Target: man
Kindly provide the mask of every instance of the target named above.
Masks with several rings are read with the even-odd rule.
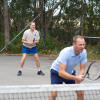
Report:
[[[34,54],[34,56],[37,68],[38,72],[36,73],[39,75],[44,75],[44,74],[40,69],[40,64],[39,57],[37,52],[37,48],[36,44],[40,43],[39,42],[39,38],[40,39],[39,33],[35,28],[35,23],[33,22],[31,22],[30,27],[30,29],[26,30],[23,35],[22,40],[23,45],[22,50],[22,54],[23,52],[22,57],[20,64],[20,68],[17,75],[20,76],[22,75],[22,71],[23,67],[27,54]]]
[[[51,67],[51,84],[62,84],[63,82],[67,84],[77,84],[81,83],[84,79],[85,65],[85,64],[87,61],[87,54],[85,48],[85,41],[83,37],[79,35],[76,35],[78,36],[73,37],[73,46],[67,47],[62,50],[57,58],[53,63]],[[77,95],[77,100],[84,100],[83,91],[76,91]],[[50,96],[49,100],[56,100],[57,92],[56,90],[55,92],[51,92],[51,96]],[[76,74],[75,76],[75,71],[74,69],[77,64],[80,64],[80,71],[77,76]]]

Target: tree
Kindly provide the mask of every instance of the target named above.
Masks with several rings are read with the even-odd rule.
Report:
[[[30,22],[32,19],[33,17],[34,19],[33,14],[34,10],[33,12],[31,8],[32,3],[31,5],[30,0],[11,0],[10,4],[9,5],[10,18],[12,21],[11,25],[11,29],[13,33],[16,32],[20,31],[21,30],[25,27],[26,23],[27,25],[29,21]]]
[[[6,45],[9,41],[9,22],[8,9],[8,0],[3,0],[4,2],[4,29],[5,39],[5,43]]]
[[[0,0],[0,33],[3,33],[3,22],[4,18],[3,13],[3,0]]]

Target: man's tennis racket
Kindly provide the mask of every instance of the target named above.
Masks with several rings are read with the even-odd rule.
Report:
[[[92,80],[98,80],[100,77],[100,70],[99,66],[100,68],[99,63],[95,62],[97,61],[92,61],[89,65],[89,66],[86,72],[84,77],[89,79]]]

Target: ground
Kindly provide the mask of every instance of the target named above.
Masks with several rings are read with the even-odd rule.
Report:
[[[18,68],[19,70],[19,65],[21,57],[22,56],[0,56],[0,85],[35,85],[46,84],[50,84],[50,68],[52,63],[55,59],[55,56],[54,58],[49,56],[40,56],[40,60],[41,66],[42,71],[45,73],[45,76],[38,76],[37,73],[37,69],[35,65],[35,62],[33,56],[27,56],[27,57],[23,70],[23,75],[21,76],[17,76]],[[86,80],[82,83],[86,83],[89,82],[87,83],[94,82],[100,82],[100,80],[95,81],[91,81],[87,79],[84,79]],[[77,66],[77,71],[79,68],[79,66]],[[88,62],[86,65],[87,65],[90,63]]]

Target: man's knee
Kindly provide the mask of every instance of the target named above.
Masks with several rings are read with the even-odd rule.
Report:
[[[39,61],[39,57],[38,54],[34,54],[34,57],[37,62]]]
[[[84,91],[80,90],[81,91],[76,91],[77,95],[84,95]]]
[[[58,96],[57,95],[57,92],[55,91],[56,92],[51,92],[51,96],[54,97]]]
[[[23,54],[22,57],[23,61],[24,59],[25,61],[27,54]]]

